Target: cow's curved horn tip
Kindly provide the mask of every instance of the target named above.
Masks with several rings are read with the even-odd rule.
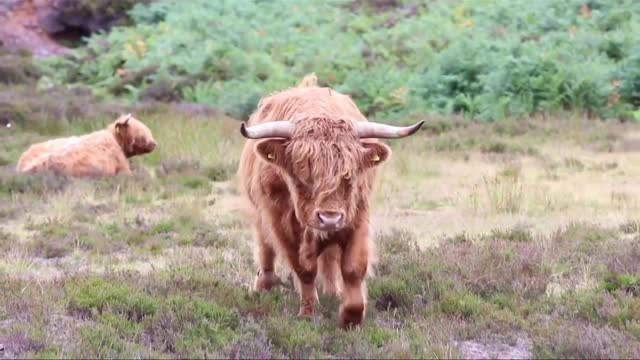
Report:
[[[245,138],[249,138],[248,133],[246,129],[246,123],[244,122],[241,123],[240,132]]]
[[[423,125],[425,121],[423,120],[421,120],[421,121],[414,125],[411,130],[410,129],[409,135],[411,135],[417,132]]]

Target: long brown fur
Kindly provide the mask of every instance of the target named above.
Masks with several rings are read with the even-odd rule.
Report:
[[[76,141],[80,138],[74,135],[74,137],[70,137],[54,139],[31,145],[28,150],[24,152],[18,160],[17,171],[20,172],[27,172],[41,162],[52,152]]]
[[[20,157],[17,167],[17,171],[23,173],[35,173],[40,171],[49,170],[55,173],[76,177],[100,177],[131,173],[128,157],[150,153],[155,148],[156,144],[151,132],[143,123],[128,114],[120,117],[105,129],[81,136],[55,139],[33,145]]]
[[[247,140],[240,160],[239,175],[241,189],[252,205],[259,271],[255,283],[256,290],[268,290],[280,282],[274,274],[276,257],[280,257],[295,275],[301,298],[300,316],[310,316],[314,313],[316,275],[325,292],[336,294],[342,298],[339,320],[342,326],[358,324],[364,319],[366,308],[366,289],[365,278],[370,269],[374,253],[374,246],[370,236],[368,200],[376,177],[378,165],[390,157],[391,150],[377,140],[359,140],[354,127],[355,122],[368,121],[349,97],[327,88],[318,87],[315,75],[311,73],[296,87],[277,93],[262,100],[249,120],[249,126],[274,121],[291,121],[297,126],[291,139]],[[314,226],[314,214],[318,209],[344,212],[346,227],[333,232],[318,231]]]

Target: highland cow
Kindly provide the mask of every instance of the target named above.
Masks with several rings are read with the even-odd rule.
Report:
[[[246,125],[242,123],[241,134],[248,139],[243,150],[239,167],[241,190],[252,205],[256,245],[256,259],[258,267],[254,288],[258,291],[268,291],[280,282],[274,271],[276,257],[281,258],[292,272],[300,297],[299,317],[313,317],[317,300],[316,275],[325,292],[336,295],[342,299],[338,321],[343,328],[363,322],[366,310],[366,277],[371,266],[374,248],[371,238],[369,221],[369,199],[379,166],[391,156],[391,149],[377,139],[396,139],[406,137],[416,132],[423,122],[407,127],[398,127],[369,122],[349,97],[330,89],[318,86],[314,75],[309,75],[296,87],[274,94],[262,100]]]
[[[33,145],[20,157],[17,167],[18,172],[25,173],[33,173],[48,170],[58,174],[76,177],[99,177],[112,176],[118,174],[131,174],[128,158],[152,152],[156,146],[151,131],[141,122],[129,114],[119,118],[105,129],[81,136],[55,139]]]

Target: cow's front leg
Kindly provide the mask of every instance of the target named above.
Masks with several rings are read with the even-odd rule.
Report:
[[[323,250],[322,249],[318,259],[318,270],[320,274],[320,279],[322,288],[325,295],[332,295],[341,298],[342,294],[342,286],[341,263],[340,259],[342,250],[338,244],[331,244]]]
[[[339,317],[340,326],[346,328],[360,324],[364,319],[366,311],[366,287],[365,278],[369,262],[369,243],[368,231],[364,226],[354,232],[353,237],[345,242],[341,263],[341,267],[343,279],[343,294]]]
[[[260,220],[257,220],[255,227],[255,236],[257,244],[256,254],[256,258],[258,265],[258,270],[253,288],[257,291],[269,291],[275,286],[281,283],[280,279],[275,275],[275,263],[276,255],[275,251],[270,243],[268,243],[262,231]]]
[[[297,255],[297,261],[295,261],[294,268],[298,279],[300,295],[300,308],[298,317],[309,318],[313,316],[315,311],[315,303],[317,300],[317,292],[315,283],[317,272],[317,243],[310,233],[305,234]]]

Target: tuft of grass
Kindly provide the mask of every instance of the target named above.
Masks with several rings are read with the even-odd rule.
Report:
[[[635,234],[640,233],[640,222],[631,220],[620,225],[620,231],[624,233],[625,234]]]
[[[240,324],[237,314],[229,309],[221,307],[215,304],[198,299],[192,299],[177,296],[167,300],[151,321],[149,331],[152,337],[152,341],[166,350],[188,357],[205,357],[209,354],[215,354],[216,349],[226,346],[232,342],[237,336],[234,330],[238,328]]]
[[[524,186],[520,181],[518,176],[502,176],[500,174],[491,178],[484,177],[484,189],[489,202],[489,205],[492,210],[497,213],[508,213],[512,214],[517,213],[523,208],[524,196]]]
[[[628,293],[634,296],[640,297],[640,276],[621,274],[610,273],[605,279],[604,284],[605,289],[610,292],[621,291]]]
[[[73,313],[77,313],[87,315],[100,314],[107,309],[115,313],[120,314],[133,321],[140,321],[145,317],[154,315],[157,311],[159,307],[159,301],[141,293],[125,285],[108,281],[98,278],[94,278],[81,281],[75,284],[71,284],[67,286],[67,308]]]
[[[73,224],[57,220],[53,220],[27,227],[31,230],[39,232],[29,244],[31,251],[34,256],[46,258],[47,259],[63,257],[71,253],[74,249],[78,248],[88,250],[92,248],[93,243],[90,238],[91,234],[87,228],[80,224]]]
[[[204,183],[205,178],[211,181],[225,181],[231,178],[237,169],[237,162],[222,162],[206,166],[202,166],[199,161],[194,161],[186,159],[177,159],[179,160],[167,161],[163,161],[157,168],[156,173],[158,176],[167,177],[178,174],[186,178],[182,181],[199,181]]]
[[[368,287],[368,296],[375,300],[375,307],[381,311],[387,311],[401,308],[405,309],[411,307],[413,299],[410,288],[406,281],[395,278],[390,279],[388,278],[377,280],[373,280]]]
[[[277,353],[267,335],[266,330],[260,324],[251,319],[246,319],[242,325],[242,328],[238,330],[239,335],[236,339],[225,346],[222,352],[226,357],[238,359],[241,358],[257,358],[261,359],[272,358],[283,358],[284,356]]]
[[[194,177],[192,178],[187,178],[183,179],[182,183],[185,187],[193,190],[203,188],[207,186],[208,186],[208,180],[204,178]]]
[[[3,156],[0,155],[0,168],[4,167],[11,164],[11,160],[8,159]]]
[[[75,352],[77,356],[84,358],[123,358],[130,357],[134,351],[129,351],[129,344],[118,336],[117,332],[113,328],[102,325],[85,325],[79,329],[79,343],[75,345]]]
[[[43,195],[59,193],[66,189],[72,181],[67,177],[47,172],[31,175],[17,174],[13,168],[8,169],[6,168],[0,168],[0,196],[7,196],[17,194],[24,194]]]
[[[368,342],[376,348],[382,348],[392,340],[394,336],[389,330],[382,327],[374,326],[368,326],[364,328]]]
[[[547,325],[543,334],[535,340],[533,349],[535,357],[546,358],[636,358],[640,355],[640,349],[633,344],[633,340],[620,332],[607,326],[598,327],[590,324],[562,321],[564,322],[555,322]]]
[[[266,327],[268,336],[274,345],[281,349],[287,356],[296,357],[307,356],[315,350],[321,348],[323,339],[323,333],[320,328],[312,323],[304,320],[291,319],[285,320],[281,318],[272,318],[267,321]]]
[[[11,249],[16,247],[17,240],[15,236],[12,234],[5,231],[0,228],[0,251],[4,252],[5,253],[9,252]]]
[[[157,166],[156,173],[157,176],[166,176],[174,174],[178,174],[193,173],[199,171],[201,164],[197,161],[186,159],[175,159],[170,161],[163,161]]]
[[[479,297],[475,295],[467,293],[462,293],[460,294],[452,294],[446,297],[441,301],[439,303],[439,310],[446,315],[466,319],[473,319],[482,315],[485,311],[485,302]]]
[[[156,224],[151,228],[150,232],[153,234],[163,234],[170,233],[175,231],[177,227],[175,223],[173,221],[167,220],[169,221],[163,221]]]
[[[486,239],[497,240],[501,240],[513,242],[531,242],[533,239],[533,235],[530,229],[524,225],[520,224],[506,230],[498,229],[492,230],[490,234],[485,237]]]
[[[606,229],[592,224],[577,222],[573,222],[564,228],[557,231],[554,236],[554,241],[564,241],[575,242],[579,240],[585,240],[586,244],[601,243],[616,237],[615,233],[610,229]]]
[[[442,266],[441,262],[434,258],[435,254],[423,251],[418,247],[413,234],[403,230],[396,229],[378,235],[381,258],[375,269],[375,275],[368,284],[369,296],[378,311],[393,311],[397,310],[405,312],[424,307],[424,303],[430,300],[439,298],[448,284],[446,280],[437,275]]]
[[[534,298],[544,293],[551,276],[550,270],[541,263],[543,252],[539,244],[528,242],[513,242],[502,240],[483,241],[459,243],[449,243],[437,253],[448,264],[456,264],[448,266],[451,272],[452,281],[459,282],[475,293],[486,297],[501,294],[514,294],[527,298]]]
[[[584,163],[580,160],[576,158],[569,157],[564,159],[564,165],[568,168],[573,169],[577,171],[582,171],[585,167]]]
[[[505,121],[496,122],[492,124],[492,129],[494,133],[501,136],[514,137],[521,136],[533,131],[537,128],[537,124],[531,121],[523,120],[506,119]]]
[[[108,312],[104,312],[99,318],[99,322],[109,328],[114,329],[120,338],[133,342],[138,342],[142,340],[144,330],[144,326],[138,322],[132,321],[126,317],[121,316],[117,314]]]
[[[232,162],[232,163],[213,166],[208,166],[205,170],[206,177],[212,181],[224,181],[228,180],[233,177],[233,176],[237,170],[238,162]]]
[[[516,144],[512,144],[499,140],[489,140],[489,141],[481,143],[479,147],[481,152],[487,153],[500,154],[527,155],[537,155],[538,153],[536,149],[532,147],[526,147]]]

